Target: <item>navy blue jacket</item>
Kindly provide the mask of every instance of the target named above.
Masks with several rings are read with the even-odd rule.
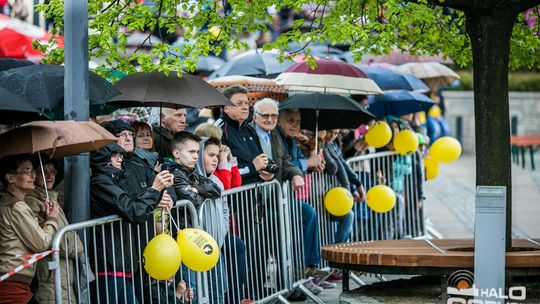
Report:
[[[252,162],[254,158],[263,152],[257,135],[254,129],[246,122],[241,125],[236,121],[231,119],[228,115],[224,114],[222,118],[216,121],[215,125],[219,127],[223,130],[223,133],[221,141],[231,149],[232,155],[236,157],[238,161],[238,167],[242,178],[243,184],[248,184],[262,181]]]

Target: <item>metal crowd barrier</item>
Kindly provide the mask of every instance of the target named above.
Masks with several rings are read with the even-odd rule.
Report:
[[[152,213],[144,225],[138,225],[123,221],[121,217],[114,215],[73,224],[64,227],[56,233],[52,245],[52,250],[57,249],[48,265],[50,270],[54,273],[56,303],[135,303],[135,298],[138,303],[179,303],[174,292],[179,281],[184,279],[188,286],[202,286],[202,278],[198,272],[194,277],[184,277],[181,271],[169,281],[156,281],[144,272],[143,251],[149,240],[156,235],[156,222]],[[186,200],[177,202],[170,215],[174,221],[183,227],[198,227],[198,219],[196,211],[192,203]],[[203,293],[196,288],[196,298],[199,303],[204,303]],[[166,226],[166,232],[171,235],[175,231],[171,220]],[[121,246],[115,246],[115,235],[119,235]],[[108,247],[112,249],[112,253],[110,257],[105,252]],[[116,254],[119,249],[122,258],[118,261]],[[188,223],[188,211],[192,220]],[[70,289],[71,283],[67,282],[73,282],[74,289]],[[122,269],[114,273],[114,269]],[[97,262],[102,258],[103,263]],[[173,301],[168,300],[173,297]]]
[[[55,276],[56,303],[132,303],[135,298],[141,303],[176,303],[176,297],[170,295],[181,278],[190,286],[195,288],[195,303],[220,303],[235,304],[244,299],[251,299],[261,303],[278,301],[286,303],[285,295],[294,289],[299,289],[317,303],[323,303],[302,285],[307,281],[303,273],[306,268],[304,246],[306,239],[314,236],[304,234],[303,225],[302,204],[306,203],[316,210],[320,247],[336,242],[336,231],[344,221],[329,215],[324,206],[324,196],[329,189],[340,185],[336,177],[321,173],[310,173],[305,178],[307,186],[293,193],[288,183],[281,185],[276,181],[260,184],[248,185],[224,191],[219,199],[205,201],[198,210],[188,201],[179,201],[171,213],[181,227],[200,227],[214,236],[220,247],[220,260],[215,268],[205,273],[182,271],[169,282],[152,280],[143,270],[142,253],[147,243],[156,233],[153,216],[145,225],[136,225],[125,222],[118,216],[111,216],[69,225],[58,231],[53,241],[53,249],[61,249],[53,255],[49,265]],[[423,167],[420,154],[401,156],[391,152],[369,154],[353,158],[347,161],[359,175],[367,191],[376,184],[385,184],[394,189],[399,198],[394,209],[384,214],[375,213],[368,208],[365,202],[354,204],[351,232],[344,236],[351,241],[361,241],[420,237],[425,235],[424,207],[422,203]],[[105,263],[111,260],[113,266],[121,264],[121,270],[138,268],[131,278],[119,277],[112,281],[117,284],[105,284],[102,277],[91,272],[99,268],[96,248],[112,246],[116,230],[120,232],[122,247],[114,250],[121,250],[125,259],[116,260],[115,256],[105,258]],[[169,234],[177,232],[169,223]],[[74,290],[64,287],[74,282]],[[325,261],[320,260],[321,267],[329,266]],[[130,282],[133,288],[121,288]],[[191,222],[186,221],[188,212],[191,216]],[[72,251],[68,252],[62,249],[72,247]],[[82,243],[75,242],[77,235]],[[228,221],[228,227],[220,226]],[[228,212],[222,206],[228,206]],[[112,296],[103,298],[103,294]]]
[[[221,249],[223,263],[220,270],[208,272],[208,289],[204,291],[212,303],[239,303],[244,299],[257,299],[257,304],[275,300],[287,302],[282,295],[288,293],[289,282],[288,263],[291,248],[287,246],[284,242],[288,221],[284,215],[286,203],[283,199],[280,185],[276,180],[268,183],[248,185],[224,191],[221,198],[216,200],[207,200],[199,210],[199,214],[203,228],[213,235],[217,234],[215,224],[211,219],[215,217],[215,209],[211,204],[224,203],[229,205],[229,232],[225,239]]]
[[[366,192],[372,187],[379,184],[384,184],[393,189],[396,194],[397,199],[395,207],[391,211],[382,214],[372,211],[365,202],[353,205],[356,219],[352,234],[351,241],[366,241],[411,238],[426,236],[425,219],[425,213],[423,201],[423,187],[424,175],[422,155],[418,151],[412,154],[403,156],[393,152],[374,153],[352,158],[346,161],[360,177],[364,185]]]

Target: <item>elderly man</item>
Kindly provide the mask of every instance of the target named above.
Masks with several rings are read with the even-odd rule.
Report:
[[[221,119],[217,120],[214,125],[218,126],[224,131],[221,139],[222,143],[230,148],[232,154],[238,159],[238,167],[244,184],[256,183],[265,180],[270,180],[274,177],[264,170],[268,164],[268,156],[264,154],[257,138],[256,132],[247,122],[249,111],[248,90],[241,86],[231,86],[222,92],[234,104],[229,106],[225,106],[223,110],[224,112]]]
[[[156,150],[161,157],[168,157],[172,155],[171,144],[172,139],[175,134],[185,130],[187,125],[186,122],[187,111],[185,108],[179,109],[163,108],[160,113],[161,125],[157,124],[153,124],[152,128],[153,130],[153,134],[154,146]]]
[[[291,162],[291,157],[286,149],[280,134],[276,128],[279,114],[277,102],[269,98],[265,98],[257,102],[254,106],[254,127],[257,133],[262,148],[264,152],[278,167],[274,174],[268,173],[268,177],[274,178],[281,183],[283,179],[290,180],[293,191],[304,187],[304,182],[302,170]],[[315,210],[308,204],[304,202],[298,202],[301,204],[302,220],[304,236],[304,257],[307,268],[305,270],[305,276],[323,276],[328,274],[328,272],[317,269],[320,262],[320,248],[318,238],[317,216]]]

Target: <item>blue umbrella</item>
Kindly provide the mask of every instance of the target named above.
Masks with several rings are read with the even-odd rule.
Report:
[[[368,99],[369,103],[368,106],[368,110],[377,117],[389,115],[397,116],[429,110],[434,103],[430,98],[422,94],[405,90],[392,90],[390,91],[385,91],[383,95],[375,96],[369,96]]]
[[[385,68],[376,66],[357,65],[363,71],[383,90],[405,90],[419,92],[427,92],[431,89],[426,85],[419,79],[415,77],[410,75]]]

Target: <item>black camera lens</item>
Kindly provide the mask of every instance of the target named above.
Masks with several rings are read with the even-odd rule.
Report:
[[[270,160],[267,166],[264,170],[268,172],[269,173],[275,174],[278,173],[280,168],[279,167],[274,161]]]

